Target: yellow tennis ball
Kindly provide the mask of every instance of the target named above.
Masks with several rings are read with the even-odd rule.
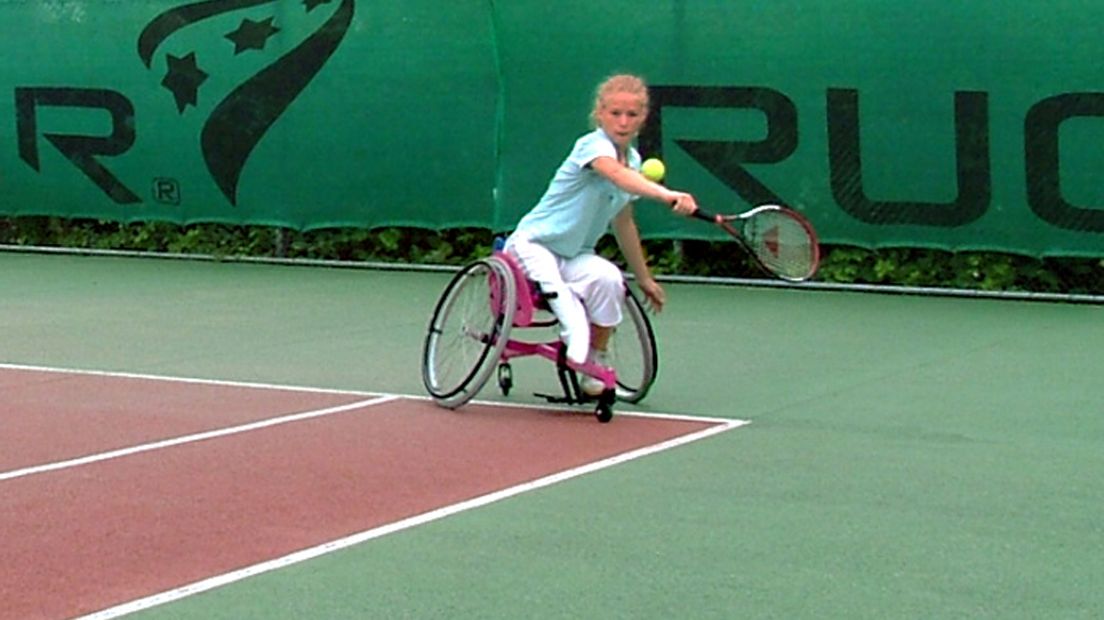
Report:
[[[645,177],[654,182],[659,182],[665,177],[665,166],[662,161],[656,158],[650,158],[642,163],[641,172]]]

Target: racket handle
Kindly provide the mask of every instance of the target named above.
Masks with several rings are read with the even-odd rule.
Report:
[[[712,223],[718,223],[720,220],[719,216],[709,212],[699,207],[699,208],[692,213],[691,216],[698,219]]]
[[[709,212],[700,207],[690,214],[690,216],[707,222],[720,224],[722,221],[722,217]],[[671,204],[672,206],[676,203],[672,200]]]

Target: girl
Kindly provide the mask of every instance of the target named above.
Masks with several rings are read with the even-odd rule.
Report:
[[[667,298],[663,289],[650,273],[633,216],[633,201],[642,196],[670,205],[677,214],[692,214],[697,208],[694,197],[650,181],[639,172],[642,157],[632,145],[648,114],[648,93],[644,80],[632,75],[614,75],[598,86],[591,118],[593,130],[579,138],[553,178],[538,204],[522,218],[504,246],[519,262],[528,279],[535,281],[549,298],[549,304],[560,323],[569,361],[579,364],[589,361],[608,366],[605,354],[612,330],[620,323],[624,286],[622,272],[612,263],[594,252],[596,243],[612,226],[622,255],[635,276],[640,289],[655,310],[661,310]],[[602,382],[588,375],[582,379],[582,389],[593,396],[602,391]]]

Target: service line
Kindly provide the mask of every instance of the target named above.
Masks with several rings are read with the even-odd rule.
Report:
[[[236,426],[202,432],[89,455],[72,459],[33,466],[6,472],[0,472],[0,482],[33,475],[86,465],[152,451],[271,427],[346,412],[389,402],[400,398],[392,394],[341,405],[306,411]]]

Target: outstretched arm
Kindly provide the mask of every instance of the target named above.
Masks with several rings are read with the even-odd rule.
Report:
[[[591,163],[591,167],[611,181],[616,186],[625,191],[639,196],[649,198],[670,205],[675,212],[684,215],[688,215],[696,211],[698,207],[694,198],[691,194],[672,190],[663,185],[651,181],[638,172],[622,164],[612,157],[605,156],[594,159]]]

